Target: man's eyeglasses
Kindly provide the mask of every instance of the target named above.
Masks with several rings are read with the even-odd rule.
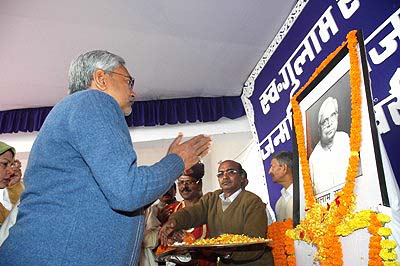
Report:
[[[236,175],[240,172],[238,170],[232,169],[228,169],[224,171],[220,171],[215,175],[219,178],[223,177],[226,174],[231,177]]]
[[[193,181],[190,180],[186,181],[178,181],[177,184],[179,186],[183,186],[197,184],[201,181],[200,180],[196,181]]]
[[[133,89],[135,81],[135,79],[133,77],[124,75],[124,74],[119,73],[111,71],[106,71],[107,73],[111,73],[119,75],[124,77],[128,79],[127,81],[129,86],[130,86],[133,91]]]
[[[7,167],[14,168],[12,169],[20,167],[20,163],[18,162],[10,162],[0,161],[0,166],[2,169],[6,169]]]
[[[328,117],[324,119],[320,122],[320,125],[324,128],[331,124],[337,120],[338,112],[335,112],[333,113]]]

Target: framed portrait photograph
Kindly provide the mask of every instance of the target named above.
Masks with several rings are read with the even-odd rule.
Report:
[[[352,120],[352,92],[350,83],[351,67],[348,47],[344,45],[303,90],[296,97],[301,114],[301,120],[304,139],[300,142],[305,144],[306,155],[308,162],[312,188],[316,201],[323,206],[329,205],[336,198],[336,193],[342,189],[346,182],[351,152],[350,145],[350,140]],[[370,84],[363,40],[361,31],[356,33],[358,43],[357,47],[360,85],[361,97],[361,131],[353,134],[361,136],[361,144],[360,151],[356,154],[359,158],[354,190],[356,197],[356,206],[357,210],[368,209],[376,209],[380,205],[389,206],[387,191],[383,172],[382,161],[379,147],[378,136],[374,115]],[[293,133],[294,168],[294,220],[295,224],[305,217],[305,204],[304,179],[297,146],[299,141]],[[294,127],[295,132],[300,129]]]

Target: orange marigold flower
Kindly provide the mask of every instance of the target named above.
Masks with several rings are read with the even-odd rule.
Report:
[[[196,240],[195,236],[193,234],[189,233],[183,238],[183,242],[188,243],[186,244],[191,244],[195,242]]]

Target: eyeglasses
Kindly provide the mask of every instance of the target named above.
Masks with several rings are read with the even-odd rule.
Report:
[[[20,163],[18,162],[12,162],[6,161],[8,162],[2,161],[0,161],[0,164],[1,168],[6,169],[7,167],[14,168],[18,168],[20,167]]]
[[[107,73],[111,73],[119,75],[124,77],[128,79],[127,81],[128,85],[131,87],[132,91],[134,86],[135,80],[133,77],[124,75],[124,74],[119,73],[111,71],[106,71]]]
[[[335,112],[331,114],[331,115],[320,122],[320,125],[324,128],[331,124],[337,120],[338,112]]]
[[[223,177],[226,174],[231,177],[234,176],[239,173],[239,171],[234,169],[228,169],[224,171],[220,171],[215,175],[219,178]]]
[[[178,181],[177,184],[179,186],[183,186],[197,184],[201,181],[200,180],[196,181],[186,180],[188,181]]]

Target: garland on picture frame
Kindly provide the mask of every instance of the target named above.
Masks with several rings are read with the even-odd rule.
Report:
[[[268,244],[272,249],[272,253],[274,260],[274,265],[287,266],[296,266],[296,261],[294,243],[293,239],[286,235],[286,231],[293,228],[293,219],[289,218],[281,222],[275,222],[268,226],[268,230],[267,237],[273,240]]]
[[[370,239],[369,265],[400,265],[396,262],[397,256],[394,250],[397,244],[393,241],[383,247],[380,241],[383,235],[387,239],[391,233],[389,228],[382,227],[390,220],[389,216],[382,214],[377,214],[369,210],[354,212],[356,206],[354,190],[359,160],[359,154],[361,143],[361,80],[361,74],[357,49],[358,44],[356,31],[352,31],[347,34],[347,47],[349,51],[350,65],[351,109],[350,150],[350,156],[347,171],[345,184],[341,191],[337,192],[333,201],[325,207],[318,203],[313,192],[309,166],[306,149],[304,131],[301,112],[297,98],[318,75],[346,44],[345,42],[326,58],[315,71],[307,82],[291,99],[294,124],[296,131],[299,158],[302,171],[306,210],[306,218],[300,221],[300,224],[291,230],[287,230],[286,234],[293,239],[305,241],[311,243],[317,247],[316,259],[320,261],[322,265],[343,265],[343,254],[339,236],[346,236],[359,229],[367,227],[372,235]],[[380,216],[380,224],[375,222]]]

